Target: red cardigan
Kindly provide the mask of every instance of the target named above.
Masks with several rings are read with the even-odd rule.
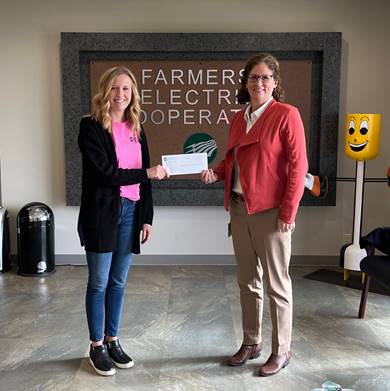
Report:
[[[304,128],[299,112],[295,107],[273,100],[253,126],[247,136],[246,123],[243,110],[235,114],[231,123],[227,148],[225,159],[214,169],[220,180],[225,180],[225,187],[224,204],[227,211],[231,193],[233,173],[234,149],[236,148],[237,161],[240,169],[240,178],[248,213],[252,214],[276,207],[280,209],[279,218],[286,223],[293,223],[296,215],[300,200],[303,194],[305,176],[308,169]]]

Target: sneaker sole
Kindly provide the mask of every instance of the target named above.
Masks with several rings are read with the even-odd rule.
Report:
[[[118,363],[113,360],[112,359],[113,364],[117,367],[123,369],[125,369],[130,368],[134,366],[134,362],[132,361],[130,361],[130,362],[126,364],[120,363]]]
[[[104,376],[111,376],[115,374],[115,368],[109,371],[104,371],[100,370],[94,366],[94,365],[93,361],[89,358],[89,362],[90,364],[99,375]]]

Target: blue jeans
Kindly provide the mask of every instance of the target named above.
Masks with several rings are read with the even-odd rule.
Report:
[[[96,253],[98,252],[86,252],[89,273],[86,294],[86,311],[90,337],[90,341],[99,341],[103,339],[103,323],[104,325],[104,336],[118,336],[121,316],[124,298],[124,294],[128,271],[130,267],[132,259],[132,247],[134,228],[136,202],[129,200],[125,198],[121,198],[121,210],[118,223],[117,242],[114,252]]]

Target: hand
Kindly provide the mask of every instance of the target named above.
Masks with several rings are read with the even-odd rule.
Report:
[[[152,231],[152,226],[148,224],[144,224],[142,228],[142,232],[141,243],[143,244],[147,242],[151,237]]]
[[[169,173],[167,169],[160,165],[158,165],[147,169],[147,175],[149,179],[161,180],[162,179],[167,178],[169,177]]]
[[[291,223],[287,223],[279,219],[278,220],[278,230],[283,233],[285,233],[289,232],[293,233],[295,229],[295,222]]]
[[[206,169],[208,170],[203,170],[201,173],[201,181],[206,184],[211,184],[216,182],[217,180],[218,182],[218,175],[211,169]]]

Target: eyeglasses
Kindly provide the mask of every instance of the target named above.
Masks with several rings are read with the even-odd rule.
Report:
[[[270,82],[273,77],[273,75],[257,75],[253,74],[248,76],[248,80],[253,83],[255,83],[261,80],[263,84],[266,84]]]

